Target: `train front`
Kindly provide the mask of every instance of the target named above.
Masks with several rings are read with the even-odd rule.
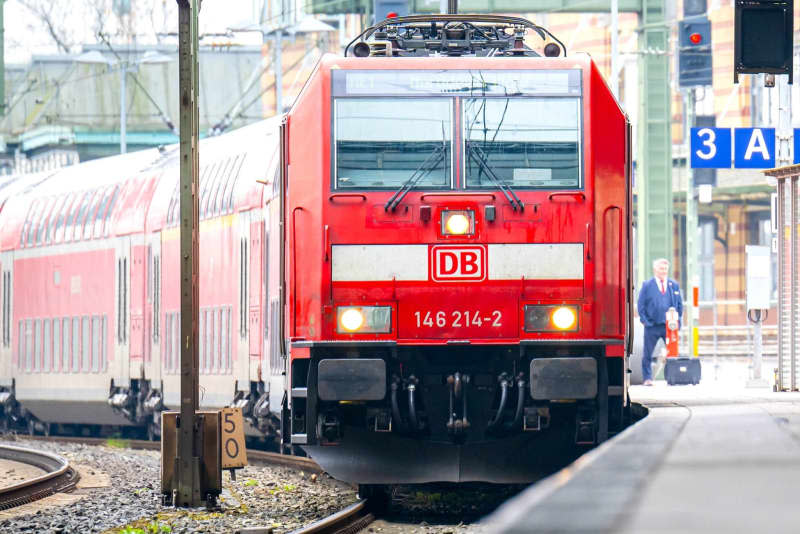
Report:
[[[412,41],[445,40],[442,50],[451,50],[453,41],[501,39],[494,22],[447,21],[441,16],[378,31],[387,44],[371,45],[373,57],[325,57],[288,116],[284,137],[286,337],[290,350],[284,423],[285,442],[300,446],[336,478],[362,484],[417,483],[440,481],[527,482],[548,471],[570,447],[597,443],[621,426],[626,399],[625,358],[629,320],[629,150],[627,121],[589,57],[543,57],[513,43],[526,27],[506,22],[504,29],[510,50],[484,54],[434,54]],[[414,45],[416,52],[397,58]]]

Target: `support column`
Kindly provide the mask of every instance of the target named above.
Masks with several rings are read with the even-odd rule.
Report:
[[[694,293],[698,283],[697,263],[698,255],[697,245],[698,231],[698,220],[693,171],[689,162],[690,130],[694,126],[695,96],[694,88],[685,90],[684,99],[684,114],[685,118],[684,131],[684,142],[687,146],[687,155],[686,170],[687,174],[685,215],[686,219],[686,286],[684,296],[687,302],[685,318],[686,331],[688,335],[688,356],[696,356],[696,338],[695,331],[699,318],[699,310],[694,304]]]
[[[196,507],[202,504],[200,469],[199,419],[197,415],[199,390],[197,328],[199,316],[198,251],[199,210],[198,185],[198,64],[197,60],[198,40],[198,13],[201,0],[178,0],[179,10],[179,58],[180,164],[180,281],[181,298],[180,341],[181,361],[180,412],[176,473],[178,481],[178,491],[174,504],[180,507]]]
[[[672,165],[670,128],[671,124],[668,41],[669,37],[669,27],[666,23],[666,0],[643,0],[640,20],[641,26],[639,41],[640,59],[639,63],[640,109],[637,128],[638,148],[635,178],[637,191],[637,238],[638,274],[637,287],[650,276],[652,260],[660,257],[673,258],[672,237],[673,230],[672,209]]]

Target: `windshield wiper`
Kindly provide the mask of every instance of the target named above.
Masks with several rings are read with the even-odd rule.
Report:
[[[524,205],[510,186],[498,178],[486,162],[487,156],[481,148],[473,145],[467,141],[466,147],[470,157],[472,157],[495,185],[500,189],[515,211],[524,211]]]
[[[447,143],[445,137],[444,123],[442,125],[442,144],[436,147],[414,171],[411,175],[392,196],[387,202],[384,207],[385,211],[394,211],[409,191],[425,176],[437,167],[440,162],[445,159]]]

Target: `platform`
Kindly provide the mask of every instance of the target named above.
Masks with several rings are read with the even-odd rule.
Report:
[[[797,486],[800,479],[800,393],[774,393],[769,389],[746,389],[742,380],[714,381],[705,379],[699,386],[668,386],[661,380],[653,387],[636,386],[631,388],[631,399],[650,408],[649,415],[563,470],[531,487],[499,509],[485,521],[488,532],[582,533],[715,533],[800,532],[800,509],[797,505]]]

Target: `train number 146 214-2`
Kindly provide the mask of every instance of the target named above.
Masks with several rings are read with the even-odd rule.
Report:
[[[465,310],[441,311],[415,311],[414,315],[417,327],[459,328],[480,327],[488,326],[491,327],[502,327],[502,312],[498,310],[494,310],[490,312],[483,312],[479,310]]]

